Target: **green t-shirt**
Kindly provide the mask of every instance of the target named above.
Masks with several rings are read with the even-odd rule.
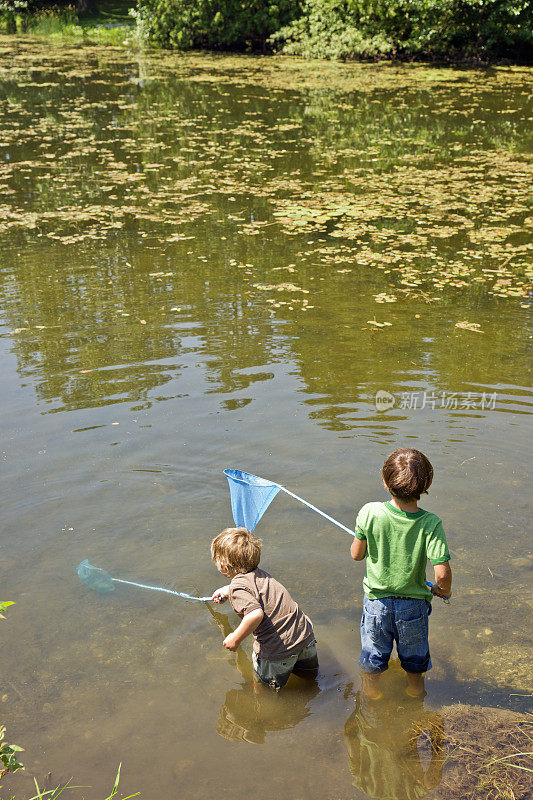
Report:
[[[366,595],[371,599],[394,596],[432,599],[431,591],[425,584],[427,558],[434,565],[448,561],[450,556],[441,519],[436,515],[421,509],[414,513],[401,511],[388,501],[369,503],[363,506],[356,518],[355,537],[367,541],[366,563],[367,569],[363,584]]]

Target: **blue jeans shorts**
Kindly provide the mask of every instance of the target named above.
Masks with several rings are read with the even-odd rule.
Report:
[[[431,668],[428,638],[428,618],[431,611],[431,604],[425,599],[390,597],[372,600],[365,596],[361,624],[361,635],[362,651],[359,662],[359,667],[367,673],[379,674],[387,669],[389,659],[395,642],[402,668],[411,673],[424,673]]]
[[[252,659],[254,671],[261,682],[266,684],[276,689],[282,688],[287,682],[290,675],[293,671],[310,677],[314,677],[318,669],[318,661],[316,645],[316,640],[313,640],[310,644],[304,647],[299,653],[289,656],[285,659],[278,661],[271,661],[260,657],[254,651],[252,654]]]

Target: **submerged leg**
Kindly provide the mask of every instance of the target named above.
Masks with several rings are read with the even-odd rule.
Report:
[[[362,686],[362,690],[366,697],[373,700],[381,699],[383,695],[379,687],[380,681],[380,675],[364,672],[362,670],[361,674]]]
[[[411,673],[406,671],[406,674],[408,683],[406,691],[410,697],[420,697],[424,692],[424,673]]]

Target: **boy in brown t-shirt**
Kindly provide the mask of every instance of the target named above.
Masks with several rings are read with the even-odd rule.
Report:
[[[311,622],[294,601],[285,587],[267,573],[258,568],[261,552],[261,541],[245,528],[240,527],[226,529],[213,539],[211,546],[211,556],[218,570],[230,580],[230,584],[217,589],[213,594],[212,602],[223,603],[229,598],[232,608],[242,619],[240,625],[224,639],[223,646],[234,652],[248,635],[253,634],[255,638],[252,657],[255,673],[261,682],[278,689],[284,686],[292,672],[308,677],[315,677],[318,669],[316,643]]]

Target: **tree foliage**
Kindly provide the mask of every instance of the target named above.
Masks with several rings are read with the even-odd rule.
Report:
[[[137,7],[130,12],[136,17],[138,38],[152,44],[186,50],[195,49],[258,51],[277,48],[286,53],[315,58],[335,58],[339,59],[384,57],[455,59],[467,58],[484,59],[510,58],[515,61],[529,61],[533,52],[533,23],[532,0],[137,0]],[[15,19],[38,15],[51,6],[63,13],[71,12],[79,16],[97,13],[97,0],[0,0],[0,15],[9,31],[16,31]]]
[[[16,16],[30,17],[37,14],[50,10],[56,13],[70,12],[79,16],[94,15],[98,13],[98,7],[97,0],[0,0],[0,15],[6,18],[11,17],[14,26],[14,20]]]
[[[146,38],[157,44],[185,49],[205,48],[210,49],[263,50],[270,35],[296,18],[300,10],[299,3],[291,0],[200,0],[138,0],[137,18],[139,27]]]
[[[531,3],[527,0],[305,0],[302,15],[290,25],[283,28],[272,37],[285,52],[315,57],[344,58],[385,55],[401,56],[472,57],[510,57],[514,59],[528,59],[531,55],[533,43]]]

